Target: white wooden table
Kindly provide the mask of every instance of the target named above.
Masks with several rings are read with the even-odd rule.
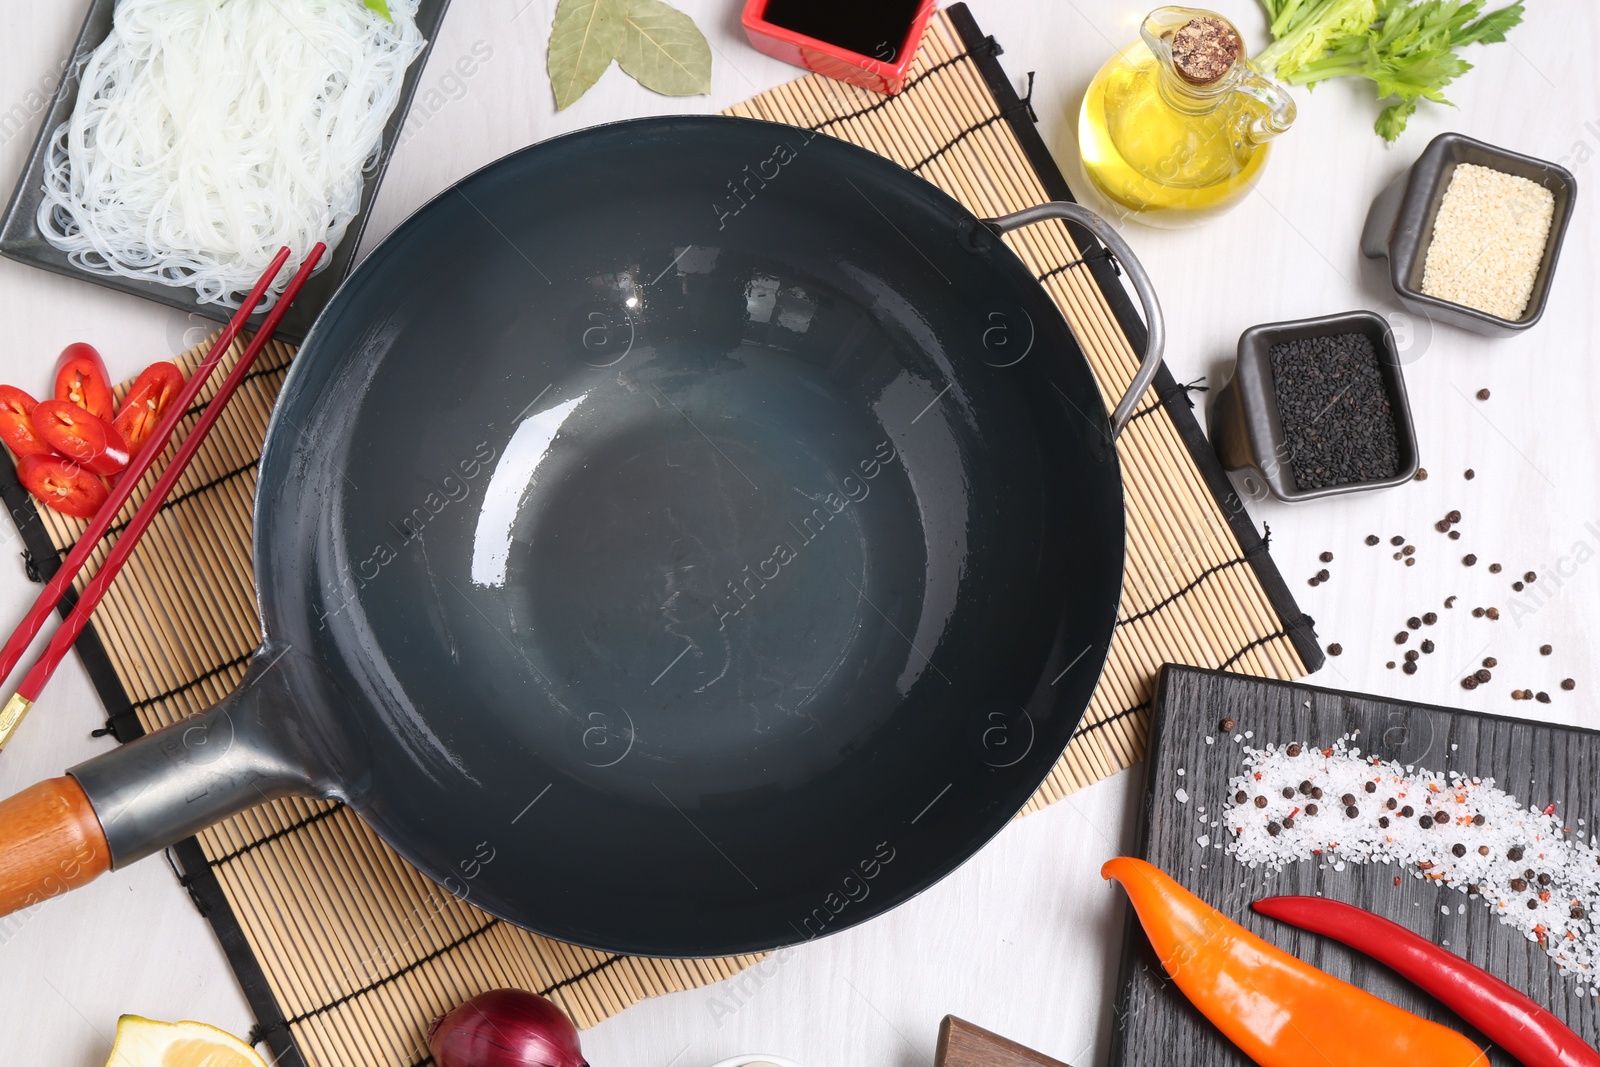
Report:
[[[1365,86],[1336,84],[1296,96],[1302,110],[1255,193],[1225,220],[1192,232],[1127,231],[1163,294],[1171,338],[1167,359],[1179,380],[1227,376],[1237,335],[1251,324],[1358,308],[1393,309],[1381,267],[1361,259],[1356,242],[1369,200],[1440,131],[1452,129],[1570,166],[1583,189],[1544,323],[1514,340],[1486,340],[1444,327],[1418,329],[1406,373],[1429,479],[1389,493],[1291,509],[1267,501],[1251,511],[1272,526],[1274,556],[1325,640],[1345,648],[1315,680],[1326,685],[1594,725],[1590,693],[1600,689],[1585,622],[1600,599],[1600,511],[1596,292],[1600,226],[1590,205],[1600,169],[1600,82],[1581,46],[1600,39],[1600,8],[1539,1],[1508,44],[1470,52],[1481,66],[1450,91],[1462,109],[1428,108],[1396,148],[1385,148],[1369,128],[1375,111]],[[594,1064],[700,1067],[737,1052],[770,1051],[814,1067],[913,1067],[931,1062],[938,1019],[951,1011],[1082,1067],[1104,1061],[1124,910],[1097,876],[1101,860],[1129,844],[1138,792],[1135,769],[1015,824],[959,872],[886,918],[788,953],[733,983],[643,1003],[585,1035]],[[164,864],[153,859],[49,905],[17,931],[0,930],[0,1062],[100,1067],[118,1014],[202,1019],[242,1034],[252,1021],[214,937]],[[509,151],[560,132],[632,115],[715,111],[798,74],[748,47],[734,0],[681,0],[716,49],[713,95],[680,101],[653,96],[614,69],[579,103],[557,116],[542,66],[553,0],[457,0],[436,45],[418,101],[432,110],[398,152],[377,201],[371,240],[456,178]],[[58,349],[73,339],[95,343],[119,378],[194,341],[184,316],[150,303],[0,261],[0,379],[40,390]],[[1077,101],[1097,66],[1134,35],[1145,6],[1116,0],[970,0],[979,23],[1002,42],[1013,79],[1038,70],[1034,99],[1045,138],[1071,176]],[[17,135],[3,118],[14,107],[39,115],[30,91],[51,80],[78,30],[82,3],[8,4],[0,11],[0,186],[10,190],[38,120]],[[21,743],[0,758],[0,796],[60,771],[111,744],[88,737],[103,713],[75,659],[63,666]],[[1437,651],[1415,677],[1384,668],[1406,616],[1438,611]],[[32,598],[9,523],[0,532],[0,624],[8,627]],[[1259,48],[1264,24],[1252,0],[1215,0]],[[1458,678],[1490,653],[1501,661],[1493,683],[1468,694]],[[1544,596],[1514,611],[1510,579],[1531,568]],[[1451,508],[1463,512],[1463,539],[1451,543],[1430,527]],[[1390,559],[1392,534],[1417,542],[1418,565],[1406,568]],[[1329,584],[1308,588],[1320,551],[1334,552]],[[1547,689],[1555,703],[1511,702],[1510,689]],[[460,56],[482,59],[470,79],[443,78]],[[1499,623],[1469,616],[1476,604],[1500,606]],[[1458,559],[1470,550],[1483,561],[1470,571]]]

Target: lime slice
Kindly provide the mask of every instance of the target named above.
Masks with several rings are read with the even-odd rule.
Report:
[[[132,1015],[124,1015],[119,1020],[115,1040],[107,1067],[268,1067],[255,1051],[233,1036],[207,1024],[190,1021],[171,1023],[159,1022]]]

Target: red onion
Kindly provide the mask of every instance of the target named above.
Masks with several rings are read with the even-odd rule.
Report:
[[[429,1048],[437,1067],[588,1067],[581,1051],[577,1028],[552,1001],[532,993],[513,989],[498,989],[476,995],[434,1022],[427,1035]]]

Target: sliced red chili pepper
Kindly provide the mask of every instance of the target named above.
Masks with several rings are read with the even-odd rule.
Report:
[[[92,518],[109,496],[109,490],[101,480],[72,461],[61,457],[33,454],[21,458],[17,464],[18,477],[25,488],[43,503],[57,511],[80,518]]]
[[[97,418],[71,402],[61,399],[38,402],[32,414],[32,422],[40,437],[55,450],[92,474],[101,475],[114,474],[127,466],[130,456],[128,445],[121,435],[111,424]]]
[[[1255,911],[1299,928],[1333,938],[1384,964],[1426,991],[1527,1067],[1600,1067],[1600,1054],[1546,1009],[1500,979],[1392,921],[1343,902],[1314,897],[1282,896],[1255,901]]]
[[[113,425],[125,440],[132,455],[138,453],[165,412],[184,385],[184,376],[176,365],[167,361],[159,361],[146,368],[135,381],[113,421]]]
[[[31,415],[38,402],[26,392],[9,385],[0,385],[0,438],[18,458],[28,455],[47,455],[52,453],[51,447],[41,439],[31,421]]]
[[[74,403],[96,417],[109,423],[114,414],[114,400],[106,367],[97,350],[85,343],[73,343],[64,348],[56,363],[54,394],[55,399]]]

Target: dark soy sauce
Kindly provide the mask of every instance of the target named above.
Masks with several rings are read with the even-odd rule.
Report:
[[[766,21],[886,63],[897,61],[922,0],[770,0],[764,16]]]

